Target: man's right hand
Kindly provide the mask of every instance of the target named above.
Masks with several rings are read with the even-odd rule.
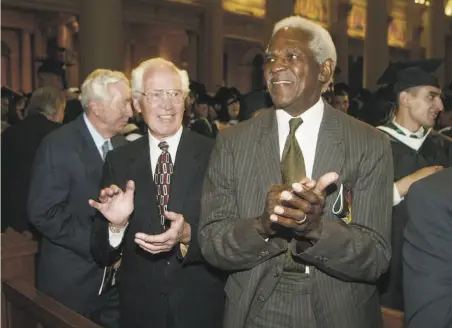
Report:
[[[268,238],[276,233],[275,227],[275,223],[270,220],[270,216],[274,213],[274,209],[278,204],[280,197],[281,193],[285,190],[292,192],[291,186],[278,184],[280,185],[272,185],[267,195],[266,203],[264,212],[260,218],[256,222],[256,231],[264,238]]]
[[[127,183],[125,191],[121,190],[117,185],[112,185],[101,190],[99,197],[99,203],[91,199],[88,201],[89,205],[101,212],[106,219],[112,224],[120,228],[125,227],[127,224],[128,220],[134,209],[134,199],[135,185],[134,181],[130,180]]]

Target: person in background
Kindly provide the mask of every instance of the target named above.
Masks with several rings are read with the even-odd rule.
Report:
[[[191,130],[207,137],[212,138],[216,138],[216,131],[214,131],[214,126],[209,119],[211,114],[211,105],[213,100],[211,96],[205,95],[200,95],[196,100],[194,106],[194,121],[191,126]]]
[[[332,98],[332,102],[331,103],[332,107],[343,112],[347,114],[350,106],[348,87],[341,86],[341,84],[337,84],[334,88],[334,94]]]
[[[403,256],[403,278],[405,307],[404,314],[406,328],[451,327],[452,321],[452,213],[451,191],[452,168],[448,168],[413,184],[406,198],[409,219],[404,233]]]
[[[235,88],[230,88],[222,87],[217,91],[216,98],[220,105],[220,109],[218,113],[218,119],[222,125],[222,128],[228,127],[237,124],[240,112],[242,105],[242,97],[239,91]]]
[[[2,233],[9,227],[19,232],[26,231],[31,231],[38,237],[36,231],[30,226],[27,213],[27,202],[31,178],[32,166],[37,150],[43,138],[53,131],[60,127],[64,116],[65,100],[60,91],[50,87],[45,87],[34,90],[27,108],[28,116],[16,124],[6,129],[2,135],[1,142],[1,177],[2,191],[1,195]]]
[[[115,328],[119,327],[118,300],[117,289],[113,286],[100,294],[105,268],[101,267],[94,261],[90,251],[91,233],[95,211],[88,203],[89,199],[95,197],[98,192],[105,157],[108,152],[127,143],[123,137],[116,135],[124,128],[132,114],[130,81],[121,72],[99,69],[89,74],[81,88],[81,103],[85,112],[74,120],[46,136],[40,144],[34,162],[28,199],[28,214],[30,221],[42,236],[37,262],[37,289],[48,295],[64,305],[106,328]]]
[[[391,64],[383,74],[380,80],[391,85],[396,95],[396,108],[394,117],[384,125],[377,127],[390,137],[393,156],[394,177],[393,194],[392,231],[391,243],[392,247],[392,255],[389,271],[379,280],[379,287],[382,305],[402,311],[404,310],[403,298],[402,261],[403,232],[408,221],[407,206],[404,199],[413,183],[452,165],[452,141],[432,129],[438,116],[443,110],[443,104],[441,98],[442,92],[437,79],[433,74],[441,64],[441,60],[430,59],[419,61],[415,61]]]

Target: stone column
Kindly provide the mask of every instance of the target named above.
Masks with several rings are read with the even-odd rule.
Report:
[[[205,84],[207,91],[214,92],[218,89],[218,87],[223,85],[223,55],[224,51],[223,24],[223,10],[221,1],[215,0],[210,0],[206,5],[206,9],[204,17],[204,23],[200,45],[200,68],[200,82]]]
[[[348,25],[348,17],[352,7],[349,0],[329,0],[328,5],[329,6],[328,11],[329,16],[328,18],[329,32],[332,34],[338,56],[337,65],[341,70],[340,78],[340,82],[348,83],[348,66],[349,48]]]
[[[445,32],[446,24],[444,8],[445,8],[443,0],[432,0],[429,8],[427,13],[428,17],[427,34],[426,58],[440,58],[445,59],[445,51],[446,37]],[[444,64],[436,71],[436,75],[441,83],[445,83],[445,66]]]
[[[37,71],[41,63],[35,60],[39,58],[43,58],[45,56],[45,52],[46,42],[43,34],[41,30],[36,30],[34,33],[34,52],[35,58],[33,58],[32,71],[33,69],[34,75],[34,86],[37,86],[38,82]]]
[[[80,60],[81,58],[80,76],[82,80],[86,78],[89,73],[99,68],[103,68],[122,71],[124,67],[123,27],[122,18],[122,0],[81,0],[80,29]]]
[[[30,32],[26,30],[22,30],[21,37],[21,88],[23,92],[27,93],[32,91],[32,54],[31,43]]]
[[[187,71],[188,69],[189,77],[194,80],[197,80],[199,75],[198,72],[198,34],[192,31],[187,31],[188,41],[188,45],[186,49]]]
[[[389,61],[388,40],[388,4],[386,0],[369,0],[367,3],[366,15],[367,21],[364,44],[364,67],[363,86],[373,91],[377,88],[377,81],[388,65]]]
[[[263,40],[264,47],[266,47],[271,37],[272,33],[275,23],[284,18],[293,15],[295,2],[294,0],[266,0],[265,7],[265,30],[263,34]]]

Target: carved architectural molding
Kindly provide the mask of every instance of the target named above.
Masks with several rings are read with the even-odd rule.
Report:
[[[225,13],[224,18],[224,37],[229,38],[247,41],[259,43],[263,43],[263,31],[265,27],[265,23],[264,19],[230,13]]]

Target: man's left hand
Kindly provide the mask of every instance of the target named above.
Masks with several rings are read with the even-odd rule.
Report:
[[[299,183],[294,183],[292,186],[293,192],[283,191],[280,196],[281,200],[279,205],[275,206],[274,213],[270,218],[273,222],[292,229],[300,236],[316,239],[320,238],[322,227],[322,217],[325,201],[326,188],[331,184],[336,181],[338,177],[337,173],[331,172],[324,175],[317,181],[305,179]]]
[[[165,212],[165,217],[171,221],[169,229],[163,233],[158,235],[148,235],[144,233],[137,233],[135,236],[135,243],[139,245],[144,250],[153,254],[157,254],[170,251],[173,247],[179,243],[182,243],[186,245],[190,242],[191,236],[191,227],[184,219],[183,215],[172,212]]]

